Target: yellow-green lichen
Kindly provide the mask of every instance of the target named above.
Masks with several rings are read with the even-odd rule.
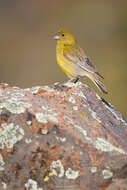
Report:
[[[84,114],[86,113],[82,112],[80,114],[83,118],[84,120],[88,120],[88,116]]]
[[[47,182],[49,180],[49,176],[45,176],[44,181],[45,182]]]

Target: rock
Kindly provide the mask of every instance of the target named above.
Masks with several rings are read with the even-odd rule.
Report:
[[[28,89],[21,89],[17,87],[10,87],[6,84],[0,84],[0,170],[0,189],[18,190],[22,189],[31,190],[92,190],[105,189],[109,190],[113,189],[118,190],[121,185],[121,190],[127,189],[127,122],[120,112],[110,104],[85,85],[80,82],[74,84],[69,82],[64,84],[55,84],[51,86],[35,87]]]

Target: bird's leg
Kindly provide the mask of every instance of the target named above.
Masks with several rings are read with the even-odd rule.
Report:
[[[76,83],[79,79],[79,77],[75,77],[71,78],[68,82],[71,82]]]
[[[76,79],[75,77],[74,83],[77,83],[79,79],[78,76]]]
[[[69,78],[68,82],[76,83],[80,78],[81,77],[74,77],[70,79]],[[64,82],[60,82],[56,84],[55,85],[55,86],[58,90],[58,88],[61,89],[59,88],[64,87]]]

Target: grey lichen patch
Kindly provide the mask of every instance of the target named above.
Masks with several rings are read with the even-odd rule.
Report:
[[[82,83],[80,82],[75,83],[71,82],[67,81],[69,82],[67,82],[63,85],[66,86],[70,88],[75,87],[82,87]]]
[[[0,89],[0,96],[3,96],[3,91],[4,90]]]
[[[77,96],[80,97],[81,97],[86,100],[87,99],[85,95],[84,95],[82,91],[78,91],[80,92],[73,92],[72,94]]]
[[[93,166],[92,168],[91,166],[91,170],[90,168],[91,173],[96,173],[97,171],[97,167]]]
[[[96,139],[98,140],[94,141],[87,135],[87,131],[85,130],[81,127],[77,125],[74,125],[75,129],[76,129],[81,133],[82,133],[84,137],[88,142],[96,147],[96,149],[100,150],[104,152],[109,152],[116,151],[122,154],[127,154],[127,152],[126,152],[123,150],[119,148],[114,146],[110,143],[104,139],[102,138],[98,138]]]
[[[69,179],[76,179],[79,175],[79,171],[77,170],[73,170],[70,168],[68,168],[65,173],[66,177]]]
[[[32,120],[31,122],[30,120],[26,122],[28,124],[26,125],[31,125],[32,124]]]
[[[98,100],[101,100],[100,96],[96,93],[96,96]]]
[[[64,137],[60,137],[56,136],[56,138],[58,141],[64,143],[62,142],[66,142],[66,138]]]
[[[35,86],[37,87],[27,88],[26,87],[25,91],[29,91],[33,94],[36,94],[37,93],[40,88],[41,90],[41,86]]]
[[[63,177],[65,173],[65,176],[69,179],[76,179],[79,175],[79,171],[77,170],[73,170],[70,168],[69,168],[65,171],[63,166],[60,160],[56,160],[58,161],[53,161],[50,167],[52,172],[53,172],[53,174],[61,178],[62,177]],[[59,174],[58,171],[56,169],[58,168],[59,170]]]
[[[81,127],[77,125],[74,125],[75,129],[77,129],[84,137],[90,144],[93,144],[93,142],[91,138],[89,136],[88,138],[87,131],[85,130]]]
[[[123,118],[121,115],[120,119],[127,127],[127,123]]]
[[[104,152],[109,152],[116,151],[122,154],[127,154],[124,150],[123,150],[114,146],[110,143],[104,139],[102,138],[97,138],[97,139],[94,143],[94,144],[96,147],[98,149]]]
[[[2,183],[2,188],[5,189],[7,188],[7,184],[3,182]]]
[[[89,109],[89,111],[91,114],[93,118],[94,119],[98,121],[100,124],[101,122],[101,121],[99,117],[97,116],[96,112],[92,111],[94,110]]]
[[[38,185],[36,181],[32,179],[29,179],[27,183],[25,185],[26,190],[43,190],[43,188],[38,188]]]
[[[106,170],[106,169],[102,171],[102,173],[104,177],[104,179],[108,179],[112,178],[113,174],[110,170]]]
[[[49,92],[53,92],[56,91],[52,88],[48,86],[42,86],[41,89],[47,90]]]
[[[32,139],[30,139],[26,138],[25,141],[27,144],[31,143],[32,141]]]
[[[42,113],[36,113],[35,115],[38,122],[45,124],[48,122],[48,121],[44,114]]]
[[[106,169],[110,169],[110,168],[107,162],[104,163]]]
[[[53,161],[50,166],[51,170],[53,173],[55,175],[61,178],[62,177],[64,176],[64,168],[60,160],[56,160],[58,161]],[[57,170],[55,169],[59,168],[59,173],[57,173]]]
[[[45,135],[48,134],[48,130],[46,130],[42,129],[41,132],[44,136]]]
[[[78,106],[73,106],[73,110],[76,111],[78,110]]]
[[[71,95],[69,98],[69,103],[70,101],[73,105],[74,104],[77,102],[75,100]]]
[[[12,113],[17,114],[24,113],[26,109],[27,108],[31,107],[31,103],[30,105],[27,101],[28,99],[25,95],[21,90],[16,89],[14,90],[13,88],[13,91],[5,91],[1,97],[0,96],[0,101],[4,103],[0,103],[0,109],[1,111],[4,107],[5,108]]]
[[[86,137],[87,135],[86,129],[85,131],[82,127],[81,127],[77,125],[74,125],[74,127]]]
[[[45,106],[41,106],[43,110],[45,110],[49,112],[53,112],[54,111],[53,108]]]
[[[0,171],[3,171],[4,169],[4,167],[2,167],[6,164],[5,163],[1,154],[0,155]]]
[[[68,123],[73,124],[73,122],[68,116],[64,115],[64,121],[65,119]]]
[[[4,147],[11,148],[13,148],[14,144],[22,139],[24,135],[24,130],[17,125],[16,126],[12,123],[8,124],[5,123],[1,124],[0,133],[0,149],[4,149]]]
[[[37,90],[45,90],[49,92],[54,92],[54,89],[50,88],[52,87],[47,86],[35,86],[37,87],[28,88],[24,90],[29,91],[33,94],[35,94],[39,91]]]
[[[54,123],[58,123],[58,120],[54,115],[41,113],[36,113],[35,116],[38,122],[45,124],[49,122],[47,121],[52,121]]]

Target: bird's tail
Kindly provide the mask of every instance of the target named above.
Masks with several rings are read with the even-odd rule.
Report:
[[[89,73],[89,75],[87,75],[94,83],[98,88],[100,91],[106,94],[108,93],[107,89],[106,88],[102,82],[98,80],[100,79],[97,77],[99,76],[95,75]]]
[[[106,94],[108,93],[108,92],[106,88],[102,82],[101,82],[97,79],[93,79],[93,81],[97,87],[98,87],[100,91]]]

